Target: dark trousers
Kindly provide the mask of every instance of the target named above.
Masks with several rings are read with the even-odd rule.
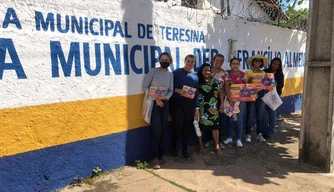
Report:
[[[151,116],[152,138],[152,158],[160,158],[164,155],[165,149],[164,151],[165,142],[165,138],[168,126],[169,106],[169,105],[168,101],[164,101],[164,107],[161,107],[157,106],[155,102],[153,107]]]
[[[266,104],[265,108],[265,112],[264,125],[264,135],[268,136],[269,137],[273,137],[275,131],[276,121],[276,111],[274,111],[269,107]]]
[[[177,145],[179,136],[181,135],[182,141],[182,154],[187,154],[188,143],[189,135],[190,135],[192,130],[193,130],[193,125],[192,125],[194,113],[194,102],[193,100],[184,98],[185,99],[172,100],[171,102],[171,106],[172,126],[173,124],[172,133],[172,151],[175,152],[177,151]]]
[[[257,127],[257,134],[262,133],[260,134],[264,134],[263,125],[263,120],[265,109],[265,105],[263,101],[261,99],[264,95],[264,91],[260,91],[258,94],[258,97],[256,101],[254,102],[247,102],[246,106],[247,110],[246,121],[246,134],[251,134],[251,128],[254,124],[254,122],[256,123]]]

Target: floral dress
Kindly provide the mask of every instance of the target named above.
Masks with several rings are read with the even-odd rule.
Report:
[[[228,72],[222,69],[221,72],[217,73],[212,73],[212,77],[218,80],[219,82],[219,87],[221,88],[222,92],[225,92],[224,85],[225,82],[229,80],[229,76]]]
[[[219,129],[219,96],[218,91],[220,87],[219,84],[218,80],[214,78],[211,78],[209,82],[200,84],[198,89],[199,95],[200,117],[200,128],[206,130]]]

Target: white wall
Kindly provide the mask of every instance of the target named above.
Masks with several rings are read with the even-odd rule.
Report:
[[[178,6],[171,6],[167,3],[161,2],[155,3],[147,0],[129,1],[109,1],[97,3],[90,1],[77,2],[63,1],[54,1],[38,0],[33,4],[23,1],[16,4],[9,0],[5,0],[0,8],[0,22],[5,21],[5,16],[8,12],[8,8],[13,8],[22,27],[20,30],[16,24],[9,24],[7,28],[1,25],[0,30],[0,38],[12,40],[15,50],[10,51],[7,46],[5,53],[5,61],[0,61],[0,65],[12,66],[13,60],[11,53],[16,53],[27,78],[19,79],[15,70],[4,70],[0,85],[2,89],[0,96],[1,100],[8,102],[0,102],[0,108],[8,108],[89,99],[139,94],[142,81],[145,71],[145,61],[150,67],[152,62],[151,46],[159,46],[163,51],[166,46],[170,48],[175,61],[174,66],[183,64],[183,58],[188,54],[193,54],[197,49],[201,50],[201,55],[198,59],[198,64],[211,61],[211,51],[216,50],[227,56],[228,50],[228,39],[237,39],[239,50],[247,50],[250,57],[253,50],[258,51],[280,51],[285,58],[285,51],[296,52],[304,52],[305,46],[306,33],[285,29],[263,24],[249,22],[236,18],[222,19],[220,15],[216,15],[210,10],[195,10]],[[115,22],[120,21],[124,30],[127,21],[127,29],[132,38],[123,38],[118,33],[115,37],[111,36],[73,33],[61,33],[57,31],[57,26],[54,32],[41,30],[37,30],[35,16],[36,12],[41,12],[45,20],[48,13],[53,13],[56,21],[56,15],[60,14],[63,23],[66,15],[91,19],[96,18]],[[75,76],[74,61],[70,77],[65,77],[55,50],[61,50],[64,54],[65,59],[67,62],[71,43],[78,43],[81,71],[81,75]],[[182,42],[178,40],[167,40],[160,26],[169,26],[173,28],[194,30],[204,34],[204,41],[196,42]],[[91,68],[95,69],[96,61],[94,45],[99,44],[101,51],[101,72],[94,76],[86,73],[84,65],[84,43],[89,44]],[[120,75],[116,75],[110,63],[110,75],[106,75],[105,64],[104,44],[107,44],[120,62]],[[125,73],[126,60],[124,56],[124,45],[128,45],[128,56],[135,44],[142,50],[135,51],[135,59],[132,63],[128,57],[129,74]],[[138,23],[145,25],[152,25],[152,39],[138,37]],[[302,68],[294,67],[290,76],[302,75]],[[59,68],[59,77],[52,77],[52,65]],[[51,41],[59,41],[61,48],[51,50]],[[135,73],[131,64],[143,69],[142,73]],[[98,31],[99,27],[95,22],[93,30]],[[239,58],[244,59],[242,51],[240,51]],[[202,57],[204,51],[209,51],[205,55],[206,59]],[[154,52],[153,57],[157,58],[158,52]],[[57,60],[52,60],[53,55]],[[54,62],[59,61],[57,66]],[[228,64],[223,67],[228,68]]]

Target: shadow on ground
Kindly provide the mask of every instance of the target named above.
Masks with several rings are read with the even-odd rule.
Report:
[[[213,152],[213,146],[207,147],[204,153],[197,152],[197,147],[192,147],[191,150],[195,159],[195,162],[188,162],[179,157],[168,157],[175,162],[172,166],[164,167],[164,169],[191,170],[212,170],[214,176],[228,176],[236,179],[240,179],[245,182],[257,185],[272,184],[279,185],[269,178],[276,178],[283,179],[291,173],[317,173],[317,171],[301,165],[298,161],[298,150],[299,132],[300,126],[299,122],[300,118],[300,114],[297,113],[283,116],[284,120],[277,122],[276,132],[274,136],[270,141],[263,143],[256,141],[253,136],[252,144],[244,143],[244,147],[240,148],[237,148],[234,143],[230,145],[226,145],[223,150],[223,154],[218,155]]]

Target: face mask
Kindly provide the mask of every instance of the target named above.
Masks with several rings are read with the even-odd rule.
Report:
[[[160,62],[160,64],[163,69],[167,69],[169,67],[170,63],[168,62]]]

